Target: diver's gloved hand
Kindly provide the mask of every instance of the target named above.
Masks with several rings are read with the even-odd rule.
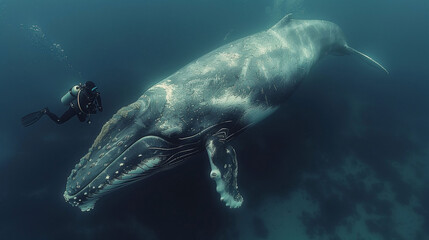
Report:
[[[100,112],[104,111],[103,110],[103,107],[102,106],[98,106],[99,113]]]

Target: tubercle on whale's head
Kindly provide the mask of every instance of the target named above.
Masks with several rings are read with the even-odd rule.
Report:
[[[67,180],[66,189],[64,195],[65,200],[71,204],[78,207],[83,211],[88,211],[92,209],[95,203],[100,197],[114,189],[118,188],[152,174],[156,172],[162,159],[159,155],[159,151],[150,148],[154,146],[162,146],[165,144],[163,140],[157,137],[151,136],[151,128],[152,124],[159,115],[159,112],[153,110],[150,96],[143,95],[139,100],[127,106],[120,109],[103,127],[100,133],[87,153],[74,168]]]

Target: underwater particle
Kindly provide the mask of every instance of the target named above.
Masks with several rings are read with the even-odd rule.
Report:
[[[128,157],[124,157],[123,160],[126,160],[127,158]]]
[[[108,174],[105,179],[108,180],[110,177]]]
[[[33,45],[47,52],[55,59],[65,64],[65,66],[71,70],[73,70],[73,66],[69,63],[68,58],[61,44],[51,41],[46,35],[43,31],[41,27],[35,24],[31,25],[20,24],[20,28],[25,31]]]
[[[125,163],[120,163],[119,166],[123,166],[124,164]]]
[[[142,154],[139,154],[138,157],[142,157]]]

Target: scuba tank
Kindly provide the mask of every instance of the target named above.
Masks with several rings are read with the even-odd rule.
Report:
[[[75,99],[77,99],[76,98],[78,94],[81,89],[80,85],[75,85],[61,98],[61,102],[65,105],[67,105]]]

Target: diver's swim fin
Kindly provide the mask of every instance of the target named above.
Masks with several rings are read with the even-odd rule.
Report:
[[[27,127],[33,124],[39,120],[45,113],[45,109],[42,110],[28,114],[25,116],[21,118],[21,122],[24,127]]]

